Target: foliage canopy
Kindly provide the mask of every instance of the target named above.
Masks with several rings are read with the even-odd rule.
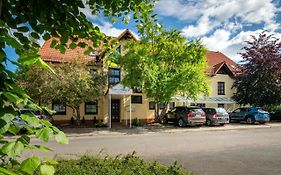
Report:
[[[200,93],[208,93],[207,76],[205,73],[206,67],[206,58],[205,60],[206,50],[199,40],[186,41],[186,39],[177,31],[172,30],[168,31],[158,28],[158,31],[152,34],[150,33],[146,35],[138,42],[129,42],[126,47],[127,51],[124,55],[119,58],[121,66],[126,73],[122,81],[123,81],[124,85],[131,87],[139,87],[146,93],[148,97],[153,99],[156,104],[162,103],[166,106],[173,96],[178,95],[183,95],[188,97],[195,98]],[[156,116],[158,115],[158,111],[156,111]]]
[[[237,91],[233,97],[239,104],[246,105],[248,104],[258,106],[264,107],[268,107],[273,105],[277,105],[281,103],[281,52],[281,44],[280,39],[273,35],[263,32],[257,36],[259,37],[252,36],[252,40],[246,42],[248,46],[244,47],[244,51],[241,55],[243,59],[243,64],[241,64],[241,74],[238,75],[234,84],[233,87],[237,89]]]
[[[28,72],[24,72],[20,73],[20,79],[19,83],[22,88],[27,91],[31,98],[38,102],[42,105],[47,105],[53,102],[57,102],[63,104],[71,108],[75,111],[75,116],[77,120],[77,124],[80,124],[80,104],[84,102],[93,102],[93,100],[98,99],[102,95],[105,86],[106,80],[105,76],[91,69],[91,67],[84,62],[74,59],[69,62],[61,63],[58,65],[51,65],[51,68],[54,70],[55,74],[39,67],[35,67],[31,68]]]

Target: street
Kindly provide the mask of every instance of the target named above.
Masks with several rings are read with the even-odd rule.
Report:
[[[96,154],[102,150],[105,153],[112,155],[132,153],[134,150],[142,158],[150,160],[158,160],[163,163],[170,164],[178,160],[187,170],[199,175],[235,175],[239,174],[244,175],[274,175],[281,174],[281,127],[239,130],[209,131],[201,131],[191,132],[185,130],[182,132],[164,133],[162,132],[158,133],[115,135],[71,137],[69,145],[59,145],[53,141],[43,144],[53,149],[53,153],[39,153],[43,156],[47,156],[52,157],[56,154],[61,155],[86,154]],[[33,141],[34,144],[43,143],[38,141]],[[31,151],[36,155],[38,152]]]

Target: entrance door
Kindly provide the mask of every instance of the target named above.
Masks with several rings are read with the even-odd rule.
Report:
[[[112,122],[119,122],[120,120],[120,100],[111,100],[111,114]]]

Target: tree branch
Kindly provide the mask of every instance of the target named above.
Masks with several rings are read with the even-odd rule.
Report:
[[[0,0],[0,17],[1,19],[2,6],[2,0]]]

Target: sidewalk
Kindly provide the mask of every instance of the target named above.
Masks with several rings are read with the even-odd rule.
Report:
[[[172,125],[168,125],[164,126],[159,124],[149,125],[141,127],[125,128],[120,128],[116,129],[112,128],[111,129],[107,128],[66,128],[62,130],[66,133],[67,137],[73,137],[94,136],[102,136],[123,135],[144,134],[149,134],[162,132],[163,133],[187,132],[210,131],[214,131],[235,130],[260,129],[265,128],[281,127],[281,122],[277,123],[278,122],[274,123],[267,123],[262,125],[260,124],[251,125],[243,123],[235,123],[227,124],[224,126],[215,126],[207,127],[209,126],[195,127],[182,127],[184,128],[175,127]]]

